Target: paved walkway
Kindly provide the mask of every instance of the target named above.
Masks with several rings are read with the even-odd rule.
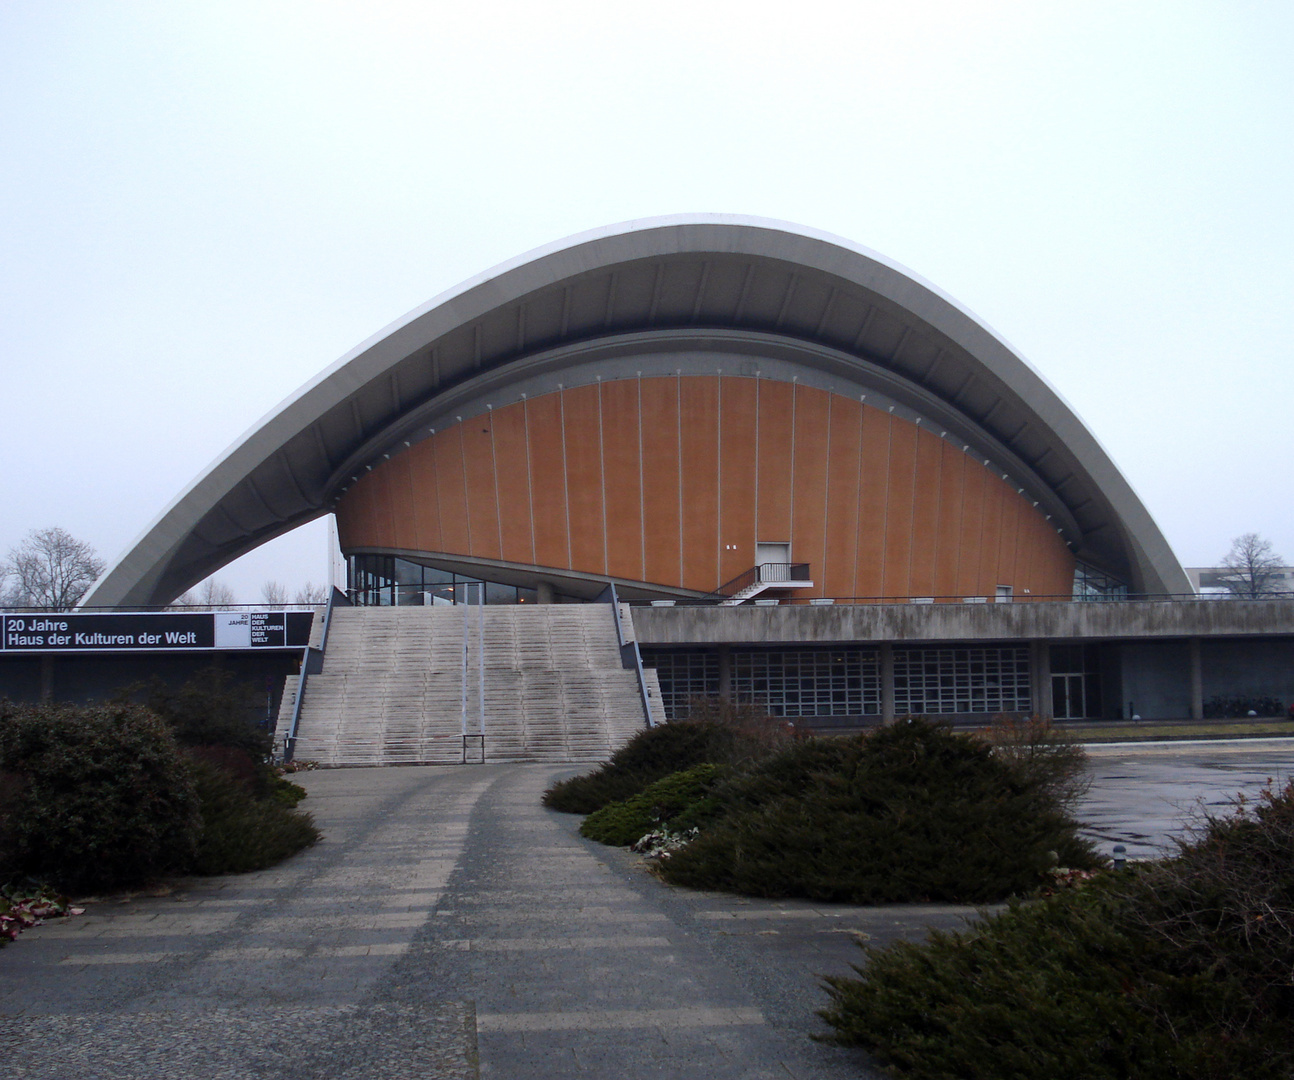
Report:
[[[879,942],[961,924],[969,909],[927,906],[864,909],[761,901],[664,887],[646,874],[636,856],[585,841],[577,835],[578,818],[541,809],[538,795],[571,768],[516,766],[331,770],[302,777],[326,840],[274,870],[235,877],[185,880],[173,892],[92,902],[86,915],[33,929],[0,953],[0,1073],[39,1080],[180,1080],[184,1078],[531,1078],[854,1078],[871,1076],[860,1054],[814,1043],[808,1036],[827,1030],[814,1012],[825,1004],[818,976],[849,971],[859,937]],[[1084,810],[1104,848],[1123,840],[1133,856],[1152,853],[1197,798],[1216,808],[1236,791],[1294,771],[1294,745],[1122,746],[1093,752],[1096,784]]]
[[[816,981],[822,973],[846,973],[859,955],[854,940],[918,936],[930,925],[959,926],[967,909],[929,906],[864,909],[767,902],[667,888],[645,874],[637,857],[580,839],[577,818],[541,809],[539,793],[570,768],[515,766],[333,770],[303,777],[326,841],[273,870],[236,877],[185,881],[173,893],[93,903],[86,915],[36,928],[0,952],[0,1045],[14,1075],[32,1078],[411,1078],[821,1078],[871,1076],[857,1053],[815,1043],[808,1035],[827,1031],[814,1012],[827,1002]]]

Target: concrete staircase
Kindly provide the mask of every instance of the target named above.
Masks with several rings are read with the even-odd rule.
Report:
[[[604,760],[647,725],[635,673],[622,667],[611,606],[602,604],[575,605],[334,608],[322,670],[306,679],[294,757],[327,766],[458,763],[464,760],[462,693],[465,612],[468,622],[466,761],[584,762]],[[484,734],[483,739],[479,665],[482,614],[484,618]]]

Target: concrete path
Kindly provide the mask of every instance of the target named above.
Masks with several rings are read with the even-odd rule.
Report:
[[[10,1075],[32,1078],[380,1078],[384,1077],[613,1078],[856,1078],[870,1075],[858,1053],[815,1043],[809,1035],[827,1031],[814,1012],[826,1003],[817,977],[844,972],[860,957],[855,940],[920,936],[928,926],[960,927],[969,909],[931,906],[866,909],[765,902],[666,888],[647,875],[636,855],[584,841],[576,832],[579,819],[540,808],[541,791],[571,768],[515,765],[327,771],[303,777],[326,841],[273,870],[238,877],[188,880],[168,895],[122,898],[91,904],[87,915],[36,928],[0,952],[0,1055]]]

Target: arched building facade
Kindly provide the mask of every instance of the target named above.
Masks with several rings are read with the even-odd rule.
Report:
[[[761,585],[786,600],[1029,598],[1190,592],[1186,576],[1145,509],[1086,427],[1027,363],[955,301],[883,257],[836,238],[779,223],[728,217],[678,217],[600,229],[523,257],[441,296],[365,343],[294,395],[185,491],[94,587],[88,605],[133,606],[165,603],[237,556],[309,519],[334,512],[358,602],[423,603],[452,598],[462,578],[489,581],[494,599],[590,598],[611,582],[626,596],[671,598],[732,595],[757,565],[784,566]]]

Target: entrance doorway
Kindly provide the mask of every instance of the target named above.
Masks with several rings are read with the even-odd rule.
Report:
[[[1057,719],[1082,719],[1099,718],[1102,714],[1099,653],[1095,646],[1077,645],[1051,646],[1050,652],[1052,695],[1052,715]]]
[[[756,542],[756,564],[760,567],[759,580],[764,582],[790,580],[790,543],[782,543]]]

